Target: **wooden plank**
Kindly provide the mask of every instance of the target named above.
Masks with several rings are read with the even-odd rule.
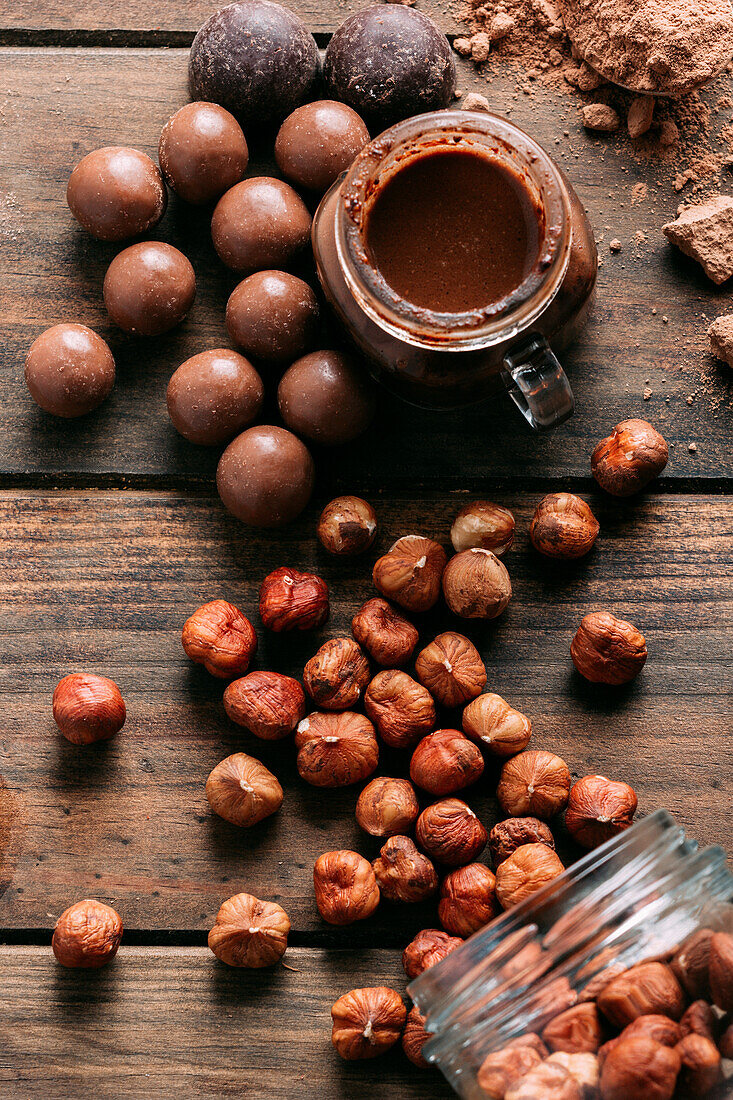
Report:
[[[323,638],[347,632],[355,610],[371,593],[371,556],[361,562],[328,561],[312,536],[318,506],[284,533],[251,533],[225,514],[217,501],[203,496],[125,492],[5,492],[0,493],[3,568],[0,572],[0,690],[3,700],[0,813],[0,928],[48,929],[71,900],[92,894],[116,904],[128,928],[140,930],[206,930],[224,897],[243,889],[282,902],[297,932],[321,944],[403,946],[418,928],[435,924],[435,907],[381,907],[370,921],[341,930],[325,926],[314,908],[311,877],[314,860],[325,850],[350,846],[373,858],[379,846],[360,832],[352,815],[358,790],[320,791],[298,779],[291,743],[263,744],[228,722],[221,706],[222,684],[186,660],[179,643],[181,624],[196,606],[210,598],[227,597],[256,619],[257,592],[264,572],[288,562],[323,573],[332,590],[331,623],[313,637],[261,637],[258,665],[298,674]],[[506,558],[516,594],[501,621],[468,632],[479,643],[489,668],[489,686],[531,716],[536,746],[560,752],[576,775],[598,772],[630,781],[638,790],[642,812],[667,806],[701,843],[732,843],[733,807],[723,795],[733,778],[730,696],[732,578],[730,504],[722,497],[653,496],[627,503],[591,498],[603,531],[589,560],[571,567],[551,566],[529,549],[526,532],[537,495],[503,494],[500,499],[517,513],[517,542]],[[642,676],[626,690],[598,690],[576,676],[567,652],[576,625],[588,610],[608,607],[637,624],[647,636],[650,657]],[[128,703],[128,724],[114,741],[84,751],[59,737],[51,717],[51,693],[61,675],[81,667],[112,675]],[[210,815],[203,781],[218,760],[241,748],[261,758],[281,779],[287,795],[281,812],[252,830],[239,830]],[[375,497],[381,527],[375,556],[401,534],[417,530],[446,541],[450,521],[466,496],[444,494]],[[468,798],[489,827],[498,818],[492,765]],[[383,751],[382,774],[407,774],[407,756]],[[425,639],[456,622],[438,612],[420,624]]]
[[[378,950],[328,952],[298,948],[288,950],[284,965],[267,971],[236,971],[221,965],[205,947],[157,949],[125,946],[124,942],[114,962],[101,972],[65,971],[56,965],[49,947],[0,947],[0,978],[3,990],[3,1048],[0,1054],[0,1077],[4,1094],[30,1100],[156,1098],[247,1096],[255,1100],[288,1100],[307,1092],[321,1100],[359,1100],[362,1096],[425,1100],[446,1099],[454,1094],[437,1070],[416,1070],[398,1047],[381,1058],[359,1063],[344,1063],[330,1045],[330,1007],[341,993],[358,986],[386,984],[403,992],[405,983],[398,953]]]
[[[0,477],[58,484],[61,477],[96,484],[210,484],[218,454],[180,440],[167,420],[164,397],[168,376],[183,359],[201,349],[228,343],[222,321],[225,302],[235,280],[220,266],[209,241],[207,213],[171,203],[159,235],[183,247],[194,261],[201,289],[190,320],[170,338],[138,341],[109,329],[101,298],[102,277],[115,249],[88,238],[71,219],[64,200],[66,180],[75,162],[90,149],[107,143],[134,144],[155,155],[159,132],[168,115],[186,100],[186,53],[182,50],[1,50],[0,131],[0,231],[1,329],[5,342],[0,383]],[[673,447],[667,480],[701,477],[718,483],[733,476],[730,405],[733,394],[730,371],[706,355],[705,320],[729,308],[728,289],[714,290],[692,262],[677,256],[659,231],[679,202],[658,165],[629,160],[623,142],[591,141],[582,135],[576,99],[537,88],[532,95],[518,94],[514,74],[487,85],[464,64],[461,79],[464,92],[473,87],[489,94],[494,107],[527,127],[555,153],[574,181],[603,243],[598,305],[585,335],[566,359],[577,398],[577,414],[566,425],[545,437],[532,436],[506,398],[457,413],[428,413],[385,399],[375,427],[363,441],[320,463],[324,486],[408,484],[440,477],[440,485],[458,487],[490,475],[587,476],[592,447],[620,418],[643,415],[659,425]],[[119,384],[100,412],[76,424],[54,421],[33,405],[22,383],[23,357],[34,336],[60,319],[90,323],[111,340],[119,366]],[[252,172],[268,171],[267,148],[254,156]],[[648,199],[632,205],[632,187],[648,183]],[[608,240],[621,238],[625,251],[611,257]]]

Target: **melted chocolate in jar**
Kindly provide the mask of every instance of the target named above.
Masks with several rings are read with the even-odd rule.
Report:
[[[413,305],[444,313],[459,313],[484,308],[505,298],[519,287],[538,261],[540,231],[537,209],[524,183],[508,166],[477,152],[451,149],[423,154],[397,171],[380,190],[367,217],[366,238],[370,259],[393,291]]]

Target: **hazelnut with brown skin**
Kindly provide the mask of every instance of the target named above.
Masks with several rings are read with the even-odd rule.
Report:
[[[507,859],[500,864],[496,872],[496,896],[502,908],[509,909],[531,896],[548,883],[562,874],[565,868],[554,850],[543,844],[534,843],[521,846]]]
[[[718,1041],[720,1030],[720,1020],[708,1002],[701,999],[693,1002],[688,1006],[680,1020],[680,1028],[683,1036],[691,1034],[701,1035],[711,1040],[716,1045]]]
[[[679,1021],[685,1007],[685,999],[683,991],[670,967],[662,962],[645,962],[632,967],[614,979],[603,988],[597,998],[598,1008],[613,1026],[622,1029],[639,1017],[652,1014],[660,1014]]]
[[[717,931],[710,939],[710,949],[709,976],[711,993],[714,1004],[724,1012],[733,1012],[733,934]]]
[[[263,740],[277,740],[287,737],[295,729],[306,713],[305,695],[299,683],[292,678],[275,672],[255,671],[227,685],[223,699],[225,711],[230,719]]]
[[[586,679],[593,683],[602,683],[616,686],[630,682],[640,673],[647,659],[647,649],[645,638],[633,624],[617,618],[608,612],[593,612],[584,617],[571,643],[571,656],[577,670]]]
[[[436,720],[435,704],[429,692],[405,672],[400,670],[386,670],[377,674],[372,680],[364,696],[364,704],[367,714],[374,724],[385,743],[395,748],[411,748],[426,734],[435,728]]]
[[[486,843],[487,831],[476,815],[464,801],[450,797],[430,805],[421,813],[417,820],[415,833],[417,842],[432,858],[444,865],[454,867],[469,864],[480,854]]]
[[[556,493],[544,497],[537,507],[530,525],[529,533],[531,541],[536,550],[547,557],[563,560],[576,560],[586,555],[592,548],[598,535],[600,527],[589,506],[581,498],[569,493]]]
[[[712,929],[702,928],[693,933],[681,946],[675,954],[670,964],[678,980],[690,997],[710,1000],[711,996],[709,976],[710,946],[713,933]]]
[[[369,662],[357,643],[350,638],[345,637],[328,640],[307,663],[304,670],[303,678],[306,689],[316,705],[326,710],[341,711],[349,709],[356,705],[369,682],[370,674]]]
[[[278,780],[260,761],[244,753],[236,753],[222,760],[211,772],[206,782],[206,796],[212,810],[229,823],[242,827],[250,827],[277,811],[283,802],[283,790]]]
[[[512,594],[511,582],[505,566],[489,549],[474,548],[457,554],[449,561],[443,574],[442,585],[446,603],[452,612],[462,618],[471,619],[491,620],[497,617],[506,609]]]
[[[455,949],[461,946],[463,942],[460,938],[449,936],[446,932],[436,929],[427,929],[418,933],[406,948],[403,953],[402,959],[403,967],[408,978],[413,979],[417,977],[427,969],[440,962]]]
[[[668,446],[661,434],[646,421],[639,419],[629,419],[616,425],[611,435],[597,445],[591,457],[591,470],[598,484],[607,492],[618,497],[625,497],[637,493],[662,472],[668,461]]]
[[[446,553],[440,545],[420,535],[407,535],[397,540],[386,554],[377,561],[373,570],[373,582],[380,593],[409,611],[422,612],[431,609],[439,599],[443,572],[447,561]]]
[[[534,817],[516,817],[497,823],[492,829],[489,835],[489,849],[495,869],[518,848],[527,843],[543,843],[554,850],[555,846],[554,838],[548,824]]]
[[[499,695],[491,693],[485,693],[480,695],[463,710],[462,725],[465,734],[486,748],[493,755],[501,757],[510,757],[524,750],[529,742],[531,735],[531,723],[527,717],[513,708]]]
[[[441,634],[418,654],[415,665],[415,670],[420,681],[441,705],[451,707],[463,705],[480,694],[486,682],[486,669],[477,649],[468,638],[455,632],[446,632]]]
[[[720,1054],[712,1039],[696,1033],[689,1033],[674,1047],[681,1059],[682,1066],[678,1082],[678,1086],[684,1096],[695,1097],[706,1096],[720,1084],[723,1078]]]
[[[296,731],[295,744],[298,750],[297,769],[302,778],[314,786],[327,787],[337,787],[346,786],[364,779],[376,769],[379,756],[378,745],[373,725],[367,718],[357,713],[348,711],[337,713],[313,713],[300,722]]]
[[[355,638],[378,664],[387,667],[401,667],[411,658],[419,637],[417,629],[385,600],[380,598],[373,598],[364,604],[352,621],[352,632]]]
[[[408,833],[419,814],[419,805],[414,789],[409,781],[402,779],[380,777],[369,782],[359,796],[356,806],[356,819],[361,828],[373,836],[385,837]]]
[[[542,1059],[539,1053],[530,1046],[519,1045],[515,1046],[508,1045],[503,1048],[488,1055],[479,1069],[477,1078],[479,1086],[489,1100],[504,1100],[508,1090],[517,1084],[533,1069],[541,1063]]]
[[[411,1063],[419,1068],[428,1068],[429,1064],[422,1054],[422,1049],[430,1037],[425,1028],[425,1019],[419,1011],[417,1006],[413,1005],[408,1014],[402,1037],[402,1048],[406,1056]]]
[[[680,1056],[674,1048],[667,1047],[646,1036],[621,1037],[604,1059],[600,1078],[602,1100],[672,1100],[681,1066]]]
[[[431,794],[438,797],[452,794],[476,782],[484,771],[484,761],[479,749],[458,730],[444,728],[424,737],[415,748],[410,764],[410,777],[417,786]]]
[[[314,866],[314,884],[316,904],[320,914],[327,922],[336,925],[345,925],[368,918],[378,906],[380,899],[380,892],[372,866],[367,860],[357,853],[349,850],[338,850],[325,853],[319,857]]]
[[[355,556],[365,552],[375,541],[377,530],[377,519],[375,511],[368,502],[357,496],[343,496],[334,499],[325,507],[320,516],[317,529],[317,536],[322,545],[329,553],[339,556]]]
[[[332,1006],[332,1043],[339,1055],[346,1060],[358,1060],[371,1058],[383,1054],[397,1043],[404,1028],[407,1012],[399,993],[387,987],[369,987],[350,991],[343,995]]]
[[[56,923],[52,939],[52,949],[57,960],[63,967],[96,969],[101,968],[113,959],[117,952],[123,933],[122,921],[116,911],[106,904],[93,899],[85,899],[72,905],[63,912]]]
[[[583,1100],[583,1092],[579,1083],[565,1067],[548,1059],[534,1068],[507,1091],[504,1100],[536,1100],[539,1096],[545,1100]]]
[[[600,845],[631,826],[638,802],[636,793],[627,783],[610,780],[603,776],[586,776],[575,783],[571,790],[565,816],[566,828],[573,838],[583,847],[590,850]]]
[[[54,691],[52,705],[54,719],[62,735],[73,744],[86,745],[111,738],[123,727],[126,717],[126,707],[118,686],[109,678],[89,673],[75,673],[66,676],[59,682]]]
[[[373,870],[382,896],[390,900],[406,902],[421,902],[435,894],[438,888],[438,877],[432,862],[417,849],[413,841],[405,836],[396,836],[389,839],[380,850],[380,855],[373,863]]]
[[[603,1028],[595,1002],[586,1002],[572,1007],[559,1014],[546,1025],[542,1032],[542,1040],[552,1052],[580,1053],[585,1052],[596,1053],[603,1042]]]
[[[635,1035],[644,1035],[666,1046],[676,1046],[683,1036],[681,1024],[667,1016],[659,1013],[650,1013],[639,1016],[626,1026],[622,1032],[623,1038]]]
[[[545,750],[527,750],[510,759],[503,765],[497,792],[498,799],[506,813],[515,816],[530,815],[547,821],[565,808],[568,800],[571,782],[570,771],[562,758]]]
[[[281,959],[287,947],[287,940],[291,925],[286,912],[276,903],[261,900],[247,893],[241,893],[228,898],[218,911],[215,923],[208,936],[208,946],[220,961],[231,967],[260,968],[274,965]]]
[[[269,574],[262,583],[259,596],[259,613],[264,626],[276,633],[293,630],[304,631],[314,629],[323,625],[329,617],[329,596],[327,584],[316,574],[300,572],[288,567],[282,567]]]
[[[512,545],[515,529],[515,519],[513,514],[507,509],[488,501],[475,501],[465,506],[457,515],[451,528],[450,536],[454,550],[458,553],[475,548],[488,549],[498,556],[506,552]]]
[[[499,909],[495,894],[495,876],[484,864],[472,863],[449,873],[442,882],[438,912],[440,921],[446,931],[453,935],[466,938],[491,921],[498,913]]]
[[[238,608],[224,600],[215,600],[197,609],[185,623],[182,632],[182,643],[184,650],[191,660],[204,666],[208,672],[219,678],[230,679],[245,674],[257,649],[257,639],[254,629],[249,621]]]

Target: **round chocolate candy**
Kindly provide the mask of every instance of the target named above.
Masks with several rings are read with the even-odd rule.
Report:
[[[375,396],[372,382],[366,374],[350,357],[335,351],[316,351],[296,361],[282,377],[278,390],[278,403],[282,417],[289,428],[312,441],[327,445],[341,444],[353,440],[367,429],[373,417],[375,409]]]
[[[312,344],[317,331],[319,312],[317,300],[311,287],[302,280],[286,272],[268,270],[253,274],[241,282],[230,295],[226,310],[226,327],[232,341],[249,355],[271,362],[291,362],[306,351],[307,347]]]
[[[321,100],[301,106],[285,119],[276,138],[275,155],[277,163],[283,175],[295,185],[320,193],[325,192],[343,171],[350,166],[356,156],[369,141],[370,136],[366,126],[358,114],[347,105],[333,100]]]
[[[82,324],[64,323],[51,327],[38,336],[29,349],[25,363],[25,380],[32,397],[42,409],[60,417],[71,418],[83,415],[98,407],[111,391],[115,378],[115,365],[113,356],[106,342],[92,330]]]
[[[154,336],[168,331],[183,321],[192,306],[195,295],[196,285],[194,270],[188,259],[179,250],[165,243],[151,241],[138,243],[127,248],[117,255],[107,270],[103,286],[103,296],[110,319],[124,331],[135,335]]]
[[[260,376],[248,360],[230,349],[214,349],[197,354],[181,364],[171,377],[167,390],[167,406],[172,423],[179,433],[193,443],[205,445],[225,444],[255,420],[262,406],[264,390]]]
[[[312,457],[305,445],[290,432],[281,427],[263,425],[250,428],[230,443],[219,461],[217,472],[217,488],[225,507],[243,522],[256,526],[267,527],[277,526],[291,521],[301,513],[311,497],[314,479],[314,465]]]
[[[214,246],[221,260],[234,271],[247,272],[287,266],[306,248],[310,238],[311,217],[303,201],[289,185],[278,179],[267,177],[254,177],[240,182],[221,197],[213,213],[211,229]]]
[[[107,241],[120,241],[145,233],[158,223],[164,214],[167,203],[167,194],[160,172],[152,160],[142,152],[132,148],[112,146],[98,149],[85,156],[72,171],[67,187],[67,202],[72,214],[81,225],[96,238]]]
[[[248,162],[248,147],[243,133],[237,121],[228,111],[214,103],[196,102],[187,104],[169,119],[162,131],[159,146],[159,162],[166,182],[184,201],[194,204],[205,204],[218,198],[243,178]]]

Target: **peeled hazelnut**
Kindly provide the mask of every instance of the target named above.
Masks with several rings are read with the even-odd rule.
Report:
[[[407,1058],[418,1068],[428,1068],[429,1064],[422,1054],[422,1048],[431,1036],[425,1029],[425,1018],[420,1013],[416,1005],[414,1004],[407,1015],[405,1027],[402,1037],[402,1048]]]
[[[496,896],[503,909],[508,909],[518,904],[535,893],[546,884],[563,873],[564,867],[556,853],[546,845],[538,843],[531,843],[520,847],[507,859],[500,864],[496,872]]]
[[[540,1097],[544,1100],[582,1100],[583,1095],[579,1084],[564,1066],[547,1060],[534,1068],[506,1091],[504,1100],[536,1100]]]
[[[442,585],[446,603],[452,612],[462,618],[490,620],[499,616],[507,607],[512,595],[511,581],[504,565],[490,550],[475,548],[461,552],[451,558],[443,574]]]
[[[477,1078],[479,1086],[489,1100],[504,1100],[508,1089],[515,1085],[542,1061],[540,1054],[530,1046],[519,1045],[505,1047],[488,1055],[479,1069]]]
[[[716,1043],[719,1037],[720,1027],[719,1019],[707,1001],[701,999],[691,1003],[685,1011],[680,1020],[680,1028],[683,1036],[691,1034],[701,1035]]]
[[[500,556],[512,546],[515,528],[515,519],[512,513],[507,509],[488,501],[476,501],[465,506],[457,515],[451,528],[450,536],[454,550],[458,553],[474,548],[487,549]]]
[[[74,673],[63,678],[55,688],[52,704],[54,720],[63,736],[73,744],[81,745],[109,739],[121,729],[126,719],[126,707],[118,687],[112,680],[95,674],[83,673]]]
[[[462,946],[463,940],[450,936],[446,932],[436,929],[428,929],[422,931],[412,940],[403,953],[402,959],[403,967],[408,978],[413,979],[430,967],[440,962],[449,954],[458,947]]]
[[[220,678],[232,678],[244,675],[257,649],[257,638],[251,623],[237,607],[223,600],[216,600],[199,607],[185,623],[182,632],[182,645],[188,657],[196,663],[203,664],[207,671]]]
[[[733,1012],[733,934],[718,932],[713,934],[710,941],[710,955],[709,972],[710,988],[713,1001],[718,1008],[725,1012]]]
[[[418,850],[412,840],[405,836],[394,836],[380,849],[380,855],[373,863],[373,868],[382,896],[390,900],[408,902],[420,902],[433,895],[438,890],[438,877],[432,862]]]
[[[255,671],[229,684],[224,693],[223,699],[225,711],[230,719],[263,740],[278,740],[288,736],[303,718],[306,711],[305,695],[299,683],[290,677],[275,672]]]
[[[333,1022],[332,1043],[339,1055],[346,1060],[368,1059],[379,1055],[391,1048],[400,1038],[406,1019],[406,1009],[399,994],[388,987],[373,987],[353,990],[343,995],[332,1006],[331,1013]]]
[[[497,694],[487,693],[480,695],[463,710],[462,725],[465,734],[487,748],[494,756],[507,757],[517,754],[526,748],[531,736],[531,724],[528,718],[513,708]]]
[[[647,649],[644,637],[633,624],[619,619],[607,612],[595,612],[584,616],[571,645],[571,657],[579,673],[591,682],[618,685],[628,683],[639,674],[647,659]]]
[[[657,1013],[650,1013],[639,1016],[630,1023],[622,1032],[623,1037],[628,1037],[634,1035],[644,1035],[666,1046],[676,1046],[683,1036],[681,1024],[667,1016]]]
[[[537,506],[529,530],[530,540],[537,551],[548,557],[564,560],[574,560],[584,556],[590,551],[598,535],[600,527],[589,506],[581,498],[569,493],[556,493],[544,497]]]
[[[591,467],[594,478],[604,490],[615,496],[626,497],[638,492],[663,471],[668,461],[668,446],[662,435],[647,422],[640,419],[629,419],[616,425],[611,436],[604,439],[596,446],[591,458]]]
[[[660,962],[646,962],[632,967],[607,984],[599,994],[597,1000],[598,1007],[603,1014],[615,1027],[622,1029],[640,1016],[658,1013],[679,1021],[685,1007],[684,994],[670,967]]]
[[[710,929],[704,928],[697,931],[685,941],[675,954],[670,964],[677,978],[691,997],[711,999],[709,976],[710,944],[714,932]]]
[[[678,1088],[682,1089],[684,1096],[695,1097],[705,1096],[714,1089],[722,1080],[721,1056],[714,1042],[709,1038],[692,1032],[684,1037],[677,1045],[675,1049],[681,1058],[682,1066],[678,1082]]]
[[[259,596],[259,613],[265,627],[275,632],[295,630],[303,631],[321,627],[329,617],[329,596],[327,584],[315,574],[303,573],[288,567],[282,567],[270,573],[262,583]]]
[[[575,783],[571,790],[565,816],[566,829],[583,848],[593,849],[631,826],[637,807],[637,796],[633,788],[623,782],[610,780],[603,776],[586,776]]]
[[[598,1097],[600,1072],[597,1055],[589,1052],[555,1052],[548,1058],[546,1064],[560,1066],[565,1069],[580,1087],[582,1097],[586,1100]]]
[[[445,796],[459,791],[477,781],[484,769],[484,761],[479,749],[458,730],[444,728],[424,737],[415,748],[410,764],[410,777],[417,786],[435,796]]]
[[[486,843],[487,831],[475,814],[466,803],[458,799],[452,798],[439,801],[427,807],[419,816],[416,825],[416,838],[419,845],[434,859],[447,866],[462,866],[470,863],[480,854]]]
[[[373,582],[380,593],[409,611],[416,612],[426,611],[434,606],[440,596],[441,582],[447,559],[446,553],[440,545],[429,539],[416,535],[408,535],[397,540],[388,552],[376,562],[373,571]]]
[[[298,749],[297,764],[298,771],[303,779],[315,786],[328,787],[340,787],[363,780],[374,771],[378,764],[379,750],[373,725],[367,718],[355,712],[323,713],[316,712],[302,720],[297,727],[295,744]]]
[[[603,1030],[596,1005],[592,1001],[576,1005],[559,1014],[546,1025],[542,1032],[542,1039],[550,1050],[554,1052],[578,1053],[585,1052],[596,1053],[603,1042]]]
[[[345,925],[368,918],[379,905],[380,893],[372,866],[368,861],[357,853],[349,850],[339,850],[325,853],[317,859],[314,869],[314,882],[316,905],[323,919],[334,925]]]
[[[276,903],[260,900],[248,893],[241,893],[228,898],[218,911],[215,923],[208,936],[208,946],[220,961],[232,967],[260,968],[274,965],[284,955],[291,924],[286,912]]]
[[[52,939],[53,953],[60,964],[69,968],[100,968],[112,960],[116,954],[123,934],[123,923],[115,910],[103,903],[93,899],[85,899],[74,904],[63,912],[56,923]]]
[[[545,820],[550,819],[565,808],[568,800],[571,782],[570,772],[565,762],[559,756],[544,750],[528,750],[510,759],[503,765],[497,792],[498,800],[507,814],[518,816],[530,815]]]
[[[466,938],[491,921],[499,911],[495,893],[495,876],[484,864],[472,863],[449,873],[443,881],[441,888],[441,898],[438,909],[439,919],[445,930],[453,935]]]
[[[514,852],[517,848],[529,843],[543,843],[554,850],[555,846],[554,838],[549,827],[545,822],[533,817],[516,817],[497,823],[492,829],[489,835],[489,848],[494,866],[497,867]]]
[[[347,710],[358,702],[369,681],[370,675],[369,663],[358,644],[350,638],[337,638],[325,642],[305,666],[303,678],[306,689],[316,704],[326,710]]]
[[[419,815],[419,805],[414,789],[409,781],[395,778],[380,777],[369,782],[359,796],[356,806],[356,819],[362,829],[374,836],[392,836],[405,833],[409,831]]]
[[[352,631],[355,638],[378,664],[388,667],[400,666],[406,663],[411,657],[419,637],[417,629],[386,601],[380,598],[373,598],[364,604],[352,621]]]
[[[603,1100],[672,1100],[681,1064],[680,1056],[674,1048],[667,1047],[645,1036],[633,1036],[626,1038],[622,1037],[613,1046],[604,1060],[600,1076],[601,1094]]]
[[[453,632],[444,632],[419,653],[415,665],[416,673],[420,681],[439,703],[447,707],[455,707],[466,703],[480,694],[486,682],[486,669],[478,651],[471,641],[463,635]]]
[[[244,753],[236,753],[222,760],[211,772],[206,782],[206,796],[212,809],[216,814],[232,824],[244,827],[252,826],[278,810],[283,800],[283,790],[277,778],[259,761]]]
[[[367,714],[374,724],[385,743],[395,748],[406,748],[414,746],[424,735],[435,728],[436,720],[435,704],[429,692],[405,672],[398,670],[386,670],[377,674],[370,683],[364,698],[364,704]]]
[[[377,530],[377,518],[373,508],[368,502],[356,496],[342,496],[331,501],[322,512],[318,522],[317,535],[320,542],[329,553],[341,556],[356,556],[366,551],[373,544]]]

